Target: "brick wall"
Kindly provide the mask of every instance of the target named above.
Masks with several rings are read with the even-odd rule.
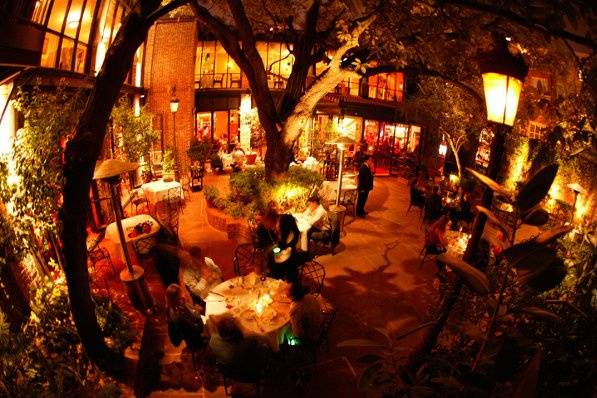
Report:
[[[156,124],[162,124],[164,135],[164,144],[166,148],[174,148],[173,123],[173,116],[170,110],[170,103],[173,88],[176,87],[176,95],[180,102],[176,118],[176,147],[180,174],[188,172],[189,161],[186,151],[194,131],[194,74],[197,39],[197,27],[194,20],[182,20],[180,21],[160,21],[153,26],[148,34],[145,63],[145,82],[148,89],[148,95],[147,102],[149,110],[156,116],[155,121],[162,121]]]

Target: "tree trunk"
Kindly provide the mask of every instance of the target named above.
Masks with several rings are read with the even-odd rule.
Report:
[[[97,321],[94,302],[91,297],[87,264],[86,235],[86,216],[89,209],[89,191],[95,164],[99,156],[111,111],[120,94],[120,90],[131,67],[136,50],[143,42],[151,25],[142,15],[132,11],[126,18],[106,56],[105,61],[97,78],[75,130],[75,135],[67,144],[64,161],[64,201],[60,214],[63,227],[61,236],[64,244],[65,265],[64,270],[66,277],[72,313],[82,344],[89,358],[103,370],[116,375],[122,374],[124,362],[122,357],[107,346]],[[155,2],[155,9],[159,6],[159,2]]]
[[[277,181],[283,179],[287,173],[292,156],[292,147],[285,144],[281,134],[277,134],[277,138],[275,140],[271,139],[268,142],[264,161],[265,165],[266,181]]]

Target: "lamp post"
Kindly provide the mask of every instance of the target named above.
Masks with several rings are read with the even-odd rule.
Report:
[[[174,167],[175,179],[177,180],[179,179],[178,158],[177,153],[176,130],[176,114],[178,110],[179,106],[179,100],[177,96],[174,93],[170,101],[170,109],[173,116],[173,145]]]
[[[487,120],[493,123],[494,136],[490,148],[490,157],[486,175],[492,179],[496,179],[502,163],[506,134],[511,131],[516,116],[520,94],[524,80],[528,71],[528,67],[520,55],[514,56],[509,50],[507,41],[500,39],[493,50],[480,54],[478,58],[479,66],[482,75],[487,114]],[[463,260],[473,264],[487,217],[481,213],[475,218],[472,230],[471,237],[464,255]],[[481,205],[490,210],[493,198],[493,191],[486,187],[482,197]]]

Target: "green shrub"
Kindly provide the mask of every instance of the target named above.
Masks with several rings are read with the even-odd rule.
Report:
[[[202,166],[210,155],[212,150],[212,145],[211,141],[200,141],[195,138],[193,138],[187,151],[187,154],[192,161],[198,161]]]
[[[213,204],[218,197],[219,195],[219,191],[216,187],[212,186],[206,186],[204,187],[203,191],[205,198],[208,202]]]
[[[72,318],[66,286],[62,278],[57,281],[47,280],[32,295],[30,320],[17,332],[10,331],[2,313],[0,313],[0,396],[47,397],[87,396],[92,397],[116,397],[122,395],[115,382],[102,373],[90,362],[83,349]],[[134,334],[129,321],[120,310],[105,298],[98,303],[97,314],[105,336],[120,351],[133,339]]]

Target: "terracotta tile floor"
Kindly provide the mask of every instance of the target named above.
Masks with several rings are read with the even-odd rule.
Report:
[[[330,350],[321,356],[320,361],[329,365],[322,366],[325,370],[316,372],[306,391],[286,392],[282,394],[276,387],[268,384],[265,396],[356,397],[361,396],[356,390],[356,378],[352,373],[352,367],[359,373],[356,358],[366,352],[362,350],[335,347],[338,342],[351,338],[371,338],[383,341],[376,328],[385,328],[393,336],[423,322],[430,307],[437,305],[437,294],[432,285],[435,267],[429,263],[419,267],[419,254],[423,241],[419,212],[415,209],[406,215],[409,200],[407,182],[401,179],[387,177],[375,179],[375,188],[370,195],[366,208],[369,214],[365,220],[346,216],[345,233],[334,256],[328,254],[317,258],[326,268],[326,277],[323,295],[337,310],[337,317],[330,334]],[[210,227],[205,217],[205,202],[201,192],[191,193],[191,198],[180,219],[180,239],[183,245],[197,245],[201,247],[205,256],[210,257],[222,268],[226,278],[232,276],[232,253],[235,243],[227,239],[227,235]],[[147,264],[148,283],[159,309],[163,308],[163,298],[164,288],[153,266]],[[163,335],[169,360],[180,360],[179,351],[170,346],[164,326]],[[128,305],[126,298],[120,294],[119,301],[127,311],[135,315],[137,326],[142,326],[143,317]],[[227,176],[208,176],[205,183],[224,187],[227,183]],[[154,393],[155,397],[192,396],[181,390]],[[224,395],[221,388],[215,392],[199,391],[200,396],[217,397]],[[406,347],[411,347],[417,338],[416,334],[400,341]],[[108,275],[112,290],[121,291],[118,280]],[[110,241],[103,241],[103,245],[110,248]]]

